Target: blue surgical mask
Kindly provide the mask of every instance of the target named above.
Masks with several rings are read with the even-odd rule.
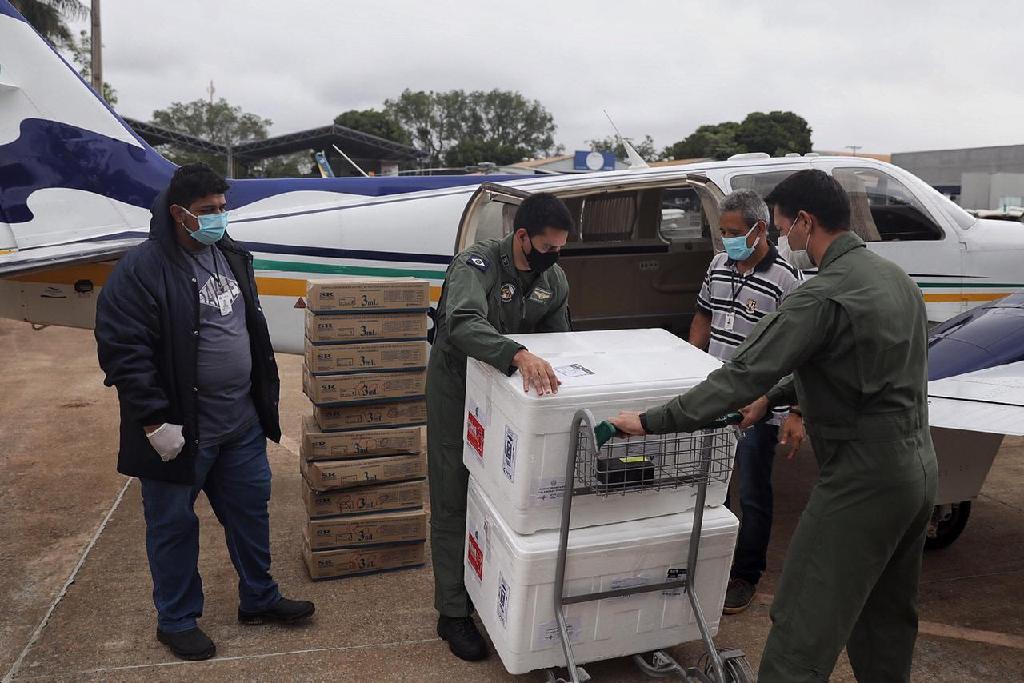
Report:
[[[752,247],[747,245],[747,240],[752,232],[757,229],[758,225],[756,222],[745,235],[740,237],[723,237],[722,241],[729,258],[736,262],[741,262],[747,260],[753,254],[754,250],[759,244],[760,238],[759,236]]]
[[[226,211],[219,213],[196,216],[186,209],[183,210],[197,220],[199,226],[197,230],[189,232],[190,236],[197,241],[206,245],[211,245],[217,242],[224,236],[228,222],[228,212]]]

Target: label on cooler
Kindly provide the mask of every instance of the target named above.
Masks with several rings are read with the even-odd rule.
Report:
[[[518,448],[518,434],[506,425],[503,451],[502,470],[506,477],[510,482],[514,482],[514,477],[515,465]]]
[[[499,571],[496,603],[497,607],[497,616],[504,629],[508,628],[507,622],[510,603],[510,588],[503,575]]]
[[[638,576],[629,576],[612,579],[608,590],[616,590],[637,588],[648,585],[652,582],[648,577]],[[626,600],[636,596],[630,595],[626,595],[615,598],[608,598],[614,600]]]
[[[551,506],[557,504],[562,498],[564,494],[564,487],[565,479],[563,475],[558,477],[542,477],[534,479],[530,494],[531,503],[542,505]]]
[[[553,368],[556,374],[569,378],[573,378],[594,375],[594,372],[580,363],[575,363],[567,365]]]
[[[666,581],[672,581],[681,579],[686,576],[686,568],[669,568],[666,573]],[[663,597],[673,597],[682,596],[685,591],[682,587],[676,589],[666,590],[661,593]]]
[[[473,570],[478,580],[482,581],[483,577],[483,564],[484,560],[483,551],[480,546],[477,538],[478,534],[474,531],[467,533],[467,562]]]
[[[483,425],[474,414],[471,412],[467,414],[466,440],[482,461],[484,452],[484,443],[485,429]]]
[[[557,620],[537,624],[534,629],[532,649],[539,650],[561,646],[561,640]],[[567,632],[571,643],[578,644],[582,642],[582,620],[580,616],[566,617]]]

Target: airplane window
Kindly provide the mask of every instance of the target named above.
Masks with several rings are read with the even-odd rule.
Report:
[[[703,239],[707,222],[699,196],[693,188],[689,187],[667,188],[661,192],[661,216],[659,230],[660,235],[663,240],[671,242],[676,242],[684,240],[698,240]]]
[[[833,171],[833,175],[849,194],[851,202],[851,228],[866,241],[914,241],[943,239],[943,232],[920,202],[901,181],[879,170],[870,168],[838,168]]]
[[[620,193],[587,198],[582,207],[581,232],[581,242],[591,242],[625,241],[633,238],[637,223],[638,210],[636,193]]]

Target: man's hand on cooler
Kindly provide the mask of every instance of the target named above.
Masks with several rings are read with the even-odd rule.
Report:
[[[150,444],[164,462],[169,462],[178,456],[184,446],[183,427],[179,425],[165,424],[158,427],[146,426],[145,431]]]
[[[513,358],[512,365],[518,369],[522,375],[524,392],[528,393],[531,387],[536,391],[539,396],[557,393],[558,387],[561,383],[550,364],[546,361],[524,349],[520,349]]]
[[[622,411],[617,417],[609,419],[610,423],[615,426],[617,430],[628,435],[637,436],[642,436],[646,434],[638,412]]]
[[[767,397],[762,396],[750,404],[739,411],[743,417],[743,421],[739,424],[740,429],[746,429],[763,419],[767,413],[769,408]]]
[[[805,438],[805,430],[802,415],[798,412],[793,411],[789,414],[780,431],[779,444],[789,447],[785,458],[790,460],[794,458]]]

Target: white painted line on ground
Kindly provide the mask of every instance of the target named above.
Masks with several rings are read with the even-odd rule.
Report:
[[[32,634],[28,642],[2,680],[2,683],[11,683],[23,664],[28,653],[40,637],[42,633],[59,604],[65,596],[70,586],[75,580],[86,560],[112,516],[120,504],[133,478],[126,478],[125,482],[103,519],[99,524],[66,581]]]
[[[261,659],[286,656],[335,652],[349,652],[377,648],[385,648],[422,645],[441,641],[437,637],[428,639],[345,646],[330,646],[310,648],[288,651],[221,657],[217,657],[201,662],[177,660],[164,662],[121,666],[80,671],[77,675],[99,674],[160,667],[185,666],[194,666],[224,662],[230,662]]]
[[[920,634],[966,641],[1024,650],[1024,636],[999,632],[989,631],[927,621],[919,621],[918,630]],[[766,606],[770,606],[774,599],[774,595],[759,592],[755,595],[762,600]]]

